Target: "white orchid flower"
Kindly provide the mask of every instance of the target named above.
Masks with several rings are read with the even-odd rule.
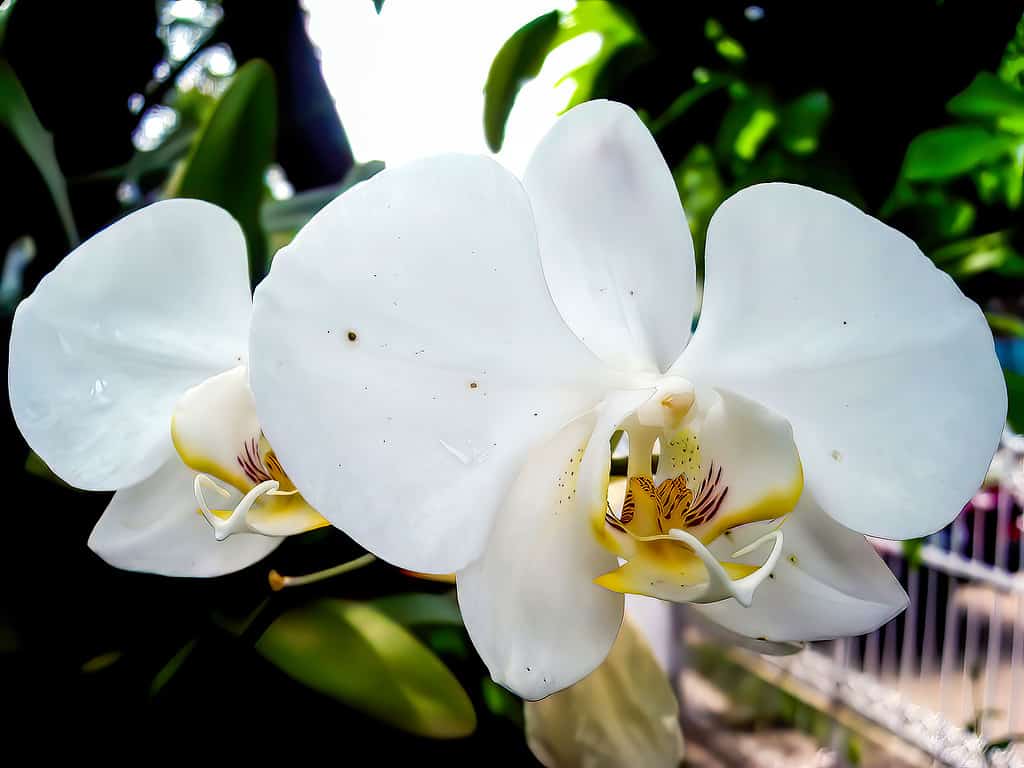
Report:
[[[106,561],[117,567],[176,576],[214,576],[238,570],[268,555],[286,535],[326,524],[299,495],[263,437],[248,384],[247,360],[251,301],[244,236],[236,222],[218,207],[192,199],[159,202],[128,216],[91,238],[66,257],[19,306],[12,325],[8,389],[15,421],[32,449],[66,482],[80,489],[117,492],[90,535],[89,546]]]
[[[1007,400],[989,329],[980,310],[904,236],[833,196],[791,184],[764,184],[743,190],[722,204],[709,227],[700,327],[689,340],[696,292],[693,245],[672,177],[649,132],[631,110],[613,102],[590,102],[564,114],[538,148],[521,182],[487,157],[442,156],[384,172],[328,205],[277,258],[254,299],[250,376],[263,428],[303,494],[325,517],[383,559],[413,571],[454,572],[466,627],[495,680],[532,700],[569,686],[601,663],[617,635],[626,591],[699,604],[713,619],[741,634],[780,643],[869,632],[904,609],[906,595],[862,534],[903,539],[930,533],[952,519],[982,480],[1002,429]],[[629,492],[621,510],[607,506],[611,436],[619,429],[629,438]],[[661,460],[652,472],[652,447],[659,442]]]

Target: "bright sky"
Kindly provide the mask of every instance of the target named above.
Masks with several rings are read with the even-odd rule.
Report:
[[[393,166],[418,157],[449,151],[488,153],[482,126],[483,88],[491,61],[504,41],[524,23],[553,8],[572,4],[555,0],[518,0],[514,2],[468,3],[464,0],[386,0],[379,17],[370,0],[304,0],[309,13],[309,34],[321,51],[324,74],[358,161],[380,159]],[[507,128],[505,146],[499,159],[515,172],[521,173],[532,149],[570,96],[565,87],[556,91],[553,86],[558,74],[568,69],[563,55],[542,70],[540,77],[521,91]]]

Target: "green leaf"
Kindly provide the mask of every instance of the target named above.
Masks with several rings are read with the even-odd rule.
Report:
[[[988,271],[996,271],[1007,276],[1020,276],[1024,271],[1024,259],[1013,247],[1006,232],[1001,231],[955,242],[931,252],[930,256],[937,265],[957,279],[964,279]]]
[[[698,144],[688,154],[682,163],[673,170],[673,175],[688,221],[694,242],[699,268],[703,268],[704,245],[707,231],[712,215],[726,197],[726,190],[711,150],[707,145]]]
[[[178,650],[174,655],[157,673],[151,682],[149,692],[150,697],[156,696],[178,672],[191,655],[195,648],[199,638],[193,638]]]
[[[484,128],[487,142],[492,151],[498,152],[503,144],[505,126],[519,90],[538,74],[559,30],[560,12],[555,10],[534,19],[517,30],[503,45],[492,62],[485,85]]]
[[[369,603],[376,609],[396,622],[407,627],[432,626],[463,626],[462,618],[456,600],[450,595],[423,593],[403,593],[375,599]]]
[[[0,124],[10,131],[32,161],[43,178],[53,200],[70,245],[74,248],[79,241],[68,195],[66,181],[57,161],[52,135],[42,126],[29,100],[14,71],[5,60],[0,59]]]
[[[30,451],[26,460],[24,467],[25,472],[29,474],[55,484],[63,486],[70,489],[73,488],[56,475],[37,453]]]
[[[1020,132],[1024,127],[1024,93],[1010,85],[993,74],[986,72],[978,74],[968,88],[952,98],[947,105],[948,111],[956,116],[992,121],[997,127]]]
[[[123,655],[123,651],[110,651],[91,658],[85,661],[80,668],[81,672],[85,674],[94,674],[108,668],[120,660]]]
[[[523,701],[504,688],[495,683],[487,676],[481,679],[481,693],[483,701],[488,710],[496,716],[509,719],[522,729],[524,724]]]
[[[596,33],[600,38],[600,47],[590,60],[560,77],[556,83],[556,87],[571,79],[577,85],[563,112],[593,97],[595,84],[600,81],[603,70],[623,46],[640,44],[644,42],[643,36],[637,27],[617,4],[603,0],[588,0],[577,5],[562,18],[562,29],[557,40],[551,45],[552,49],[571,39],[587,33]]]
[[[374,7],[378,15],[381,13],[385,0],[373,0]]]
[[[1008,404],[1007,421],[1011,428],[1018,433],[1024,431],[1024,377],[1005,368],[1003,372],[1007,388]]]
[[[1013,315],[990,312],[986,312],[985,316],[992,331],[1005,336],[1012,336],[1018,338],[1024,338],[1024,320],[1018,317]]]
[[[273,622],[255,646],[261,654],[297,681],[403,730],[432,738],[457,738],[467,736],[475,729],[476,716],[468,696],[446,666],[412,634],[379,610],[367,604],[325,599],[285,613]]]
[[[260,223],[260,208],[264,193],[264,174],[273,159],[276,136],[276,91],[272,69],[262,60],[251,60],[239,69],[200,133],[177,186],[169,190],[169,196],[202,199],[218,205],[233,215],[245,232],[251,276],[255,284],[268,267],[267,242]]]
[[[784,147],[794,154],[803,155],[812,154],[817,150],[822,130],[831,114],[832,108],[830,97],[825,91],[816,90],[807,93],[787,105],[781,112],[778,130],[779,138]]]
[[[685,91],[673,101],[665,111],[655,120],[650,123],[649,128],[652,134],[656,135],[667,127],[686,114],[691,108],[705,97],[729,85],[732,80],[723,76],[713,75]]]
[[[261,210],[261,220],[263,228],[268,232],[285,232],[296,231],[306,224],[310,218],[338,196],[354,185],[371,177],[384,168],[384,163],[380,161],[370,161],[354,165],[340,183],[305,191],[284,200],[272,200],[264,203]]]
[[[911,181],[935,181],[949,179],[962,175],[982,165],[989,163],[1012,150],[1016,142],[1009,137],[996,135],[982,127],[970,125],[958,125],[928,131],[917,136],[908,147],[904,162],[903,175]]]
[[[726,156],[733,155],[747,162],[754,159],[763,143],[773,131],[778,121],[778,116],[768,99],[760,95],[753,94],[736,100],[726,113],[722,121],[716,141],[719,153]]]

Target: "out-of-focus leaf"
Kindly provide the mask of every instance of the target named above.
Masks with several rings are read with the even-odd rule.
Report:
[[[5,40],[7,26],[9,19],[17,0],[6,0],[6,2],[0,2],[0,49],[1,51]]]
[[[504,688],[495,683],[489,677],[484,677],[481,682],[481,694],[485,705],[492,714],[509,719],[521,728],[524,724],[523,709],[523,701]]]
[[[816,90],[807,93],[785,106],[781,111],[778,129],[779,138],[785,148],[797,155],[805,155],[814,153],[818,147],[821,133],[832,111],[830,96],[825,91]]]
[[[271,200],[264,203],[261,210],[261,220],[263,228],[268,232],[286,232],[298,230],[308,222],[310,218],[338,196],[354,185],[371,177],[384,168],[384,163],[380,161],[371,161],[354,165],[340,183],[305,191],[283,200]]]
[[[386,0],[373,0],[374,7],[378,15],[380,14],[385,1]]]
[[[60,169],[55,152],[52,135],[42,126],[16,74],[6,61],[0,59],[0,125],[10,131],[32,161],[43,178],[53,200],[70,245],[74,248],[78,243],[78,236],[67,191],[66,180]]]
[[[261,654],[297,681],[403,730],[432,738],[458,738],[470,734],[476,726],[476,716],[468,696],[446,666],[407,630],[371,605],[337,600],[320,600],[278,616],[255,645]]]
[[[588,0],[577,5],[562,18],[562,31],[551,47],[554,48],[568,40],[586,33],[596,33],[600,38],[600,48],[589,61],[560,77],[555,86],[571,79],[577,85],[563,112],[591,98],[594,94],[594,87],[604,68],[621,47],[643,41],[643,36],[636,26],[615,3],[598,0]]]
[[[451,626],[442,626],[429,629],[424,639],[429,647],[436,653],[443,656],[451,656],[460,659],[468,659],[471,653],[471,649],[466,634],[461,628],[457,629]]]
[[[245,233],[251,274],[254,283],[267,268],[267,243],[260,221],[260,207],[264,194],[264,174],[273,159],[276,136],[276,91],[272,69],[262,60],[251,60],[239,69],[203,128],[176,186],[169,190],[169,196],[203,199],[221,206],[235,217]]]
[[[173,656],[157,673],[152,680],[150,685],[149,692],[150,697],[156,696],[178,672],[191,655],[195,648],[199,638],[193,638],[180,649]]]
[[[1024,132],[1024,93],[1009,84],[995,75],[987,72],[983,72],[978,74],[969,86],[950,100],[947,105],[948,111],[956,116],[990,121],[1000,129]]]
[[[188,155],[196,135],[195,128],[178,128],[155,149],[147,151],[136,151],[128,163],[106,169],[81,177],[73,177],[71,182],[80,181],[84,182],[108,179],[121,179],[129,183],[137,183],[146,175],[158,172],[165,172],[176,163]]]
[[[983,272],[995,270],[1006,276],[1018,276],[1024,274],[1024,258],[1015,249],[1011,243],[1008,234],[1004,232],[996,232],[981,236],[962,240],[935,250],[930,254],[936,265],[960,280]]]
[[[25,463],[24,469],[26,473],[65,487],[73,490],[73,488],[56,475],[37,453],[30,451]]]
[[[1024,376],[1013,372],[1004,367],[1003,372],[1007,389],[1008,403],[1007,422],[1012,429],[1019,433],[1024,431]]]
[[[691,108],[705,97],[729,85],[731,81],[728,77],[713,75],[706,80],[697,84],[677,97],[662,114],[649,125],[652,134],[656,135],[667,127],[686,114]]]
[[[492,62],[485,85],[484,122],[485,137],[491,150],[497,152],[503,144],[505,126],[519,90],[538,74],[559,30],[560,11],[555,10],[538,17],[521,27],[504,43]]]
[[[771,103],[767,98],[757,94],[752,94],[735,101],[724,117],[716,141],[719,153],[724,156],[733,155],[745,161],[752,161],[763,143],[773,131],[778,121],[778,116]]]
[[[612,64],[616,54],[625,46],[638,46],[644,38],[631,20],[613,3],[602,0],[589,0],[578,4],[569,12],[552,11],[537,18],[517,30],[504,44],[493,61],[485,87],[484,125],[487,142],[493,151],[498,151],[503,144],[505,126],[516,97],[523,85],[538,74],[548,54],[563,44],[583,34],[594,33],[601,39],[599,49],[588,61],[560,77],[557,86],[570,79],[576,84],[573,93],[563,111],[591,98],[597,83],[613,80],[602,76],[606,67]],[[630,59],[636,61],[643,56],[639,48],[631,52]]]
[[[997,159],[1012,150],[1017,142],[1010,137],[994,134],[982,127],[971,125],[956,125],[925,132],[916,137],[908,147],[904,162],[903,175],[911,181],[935,181],[953,178]]]
[[[990,312],[986,312],[985,316],[991,329],[997,334],[1020,338],[1024,338],[1024,319],[1011,315]]]
[[[733,63],[739,63],[746,59],[746,53],[744,48],[738,41],[731,37],[725,36],[718,40],[715,47],[717,52],[725,59]]]
[[[120,660],[123,654],[121,651],[111,651],[96,656],[89,659],[82,664],[80,668],[82,673],[87,674],[93,674],[108,668]]]
[[[710,148],[702,144],[694,147],[681,164],[674,169],[673,176],[687,217],[697,254],[699,266],[703,264],[704,243],[708,225],[712,215],[724,199],[726,191]]]
[[[890,218],[899,213],[905,219],[910,218],[915,224],[909,230],[919,233],[923,242],[934,243],[944,243],[964,236],[970,231],[976,219],[976,207],[971,201],[951,193],[943,187],[929,187],[922,189],[911,184],[905,180],[900,180],[882,208],[882,218]]]
[[[404,593],[378,598],[370,602],[373,607],[396,622],[407,627],[430,626],[447,626],[462,627],[463,623],[457,603],[453,596],[427,593]]]

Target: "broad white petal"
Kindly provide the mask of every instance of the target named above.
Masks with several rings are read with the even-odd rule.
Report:
[[[591,101],[577,106],[561,117],[537,148],[523,177],[536,220],[544,271],[557,307],[571,328],[596,353],[615,367],[634,370],[664,370],[676,359],[689,338],[695,302],[695,266],[692,239],[673,178],[651,134],[631,109],[615,102]]]
[[[888,622],[906,608],[907,595],[865,537],[834,522],[806,492],[794,512],[783,522],[784,548],[783,555],[771,577],[760,585],[749,609],[732,600],[694,607],[701,614],[735,633],[769,642],[810,641],[865,634]],[[756,523],[731,531],[711,547],[722,558],[755,540],[773,527],[772,523]],[[759,564],[757,552],[742,560],[751,564]]]
[[[282,539],[247,533],[237,534],[221,542],[215,540],[213,530],[199,512],[193,490],[194,473],[175,456],[144,482],[117,492],[91,533],[88,546],[108,563],[121,569],[154,573],[169,576],[212,577],[237,571],[262,559],[277,547]]]
[[[1006,412],[1006,391],[989,330],[980,309],[906,237],[837,198],[808,188],[783,183],[749,187],[726,201],[713,218],[709,230],[703,307],[698,332],[672,371],[703,384],[726,387],[773,408],[792,423],[807,485],[829,515],[854,530],[882,537],[907,538],[931,533],[951,520],[980,485],[997,444]]]
[[[246,353],[250,300],[245,245],[240,227],[227,213],[213,205],[193,200],[171,200],[154,204],[122,219],[87,241],[65,258],[20,305],[14,319],[10,344],[9,389],[13,415],[28,443],[60,477],[77,488],[111,490],[141,482],[171,457],[170,420],[175,401],[191,386],[242,361]]]
[[[599,416],[593,412],[574,420],[547,443],[533,452],[498,515],[486,547],[480,559],[457,574],[458,599],[468,633],[495,681],[527,699],[539,699],[581,680],[604,660],[618,632],[623,610],[623,597],[595,585],[592,579],[614,567],[617,559],[598,544],[591,522],[576,498],[585,494],[578,470],[588,444],[603,440],[607,448],[608,435],[594,431]],[[607,476],[598,482],[607,488]]]
[[[250,377],[263,430],[292,479],[313,507],[369,550],[396,565],[422,572],[451,572],[463,567],[482,551],[492,519],[530,450],[598,401],[608,383],[603,365],[566,327],[550,299],[540,266],[530,206],[519,182],[489,158],[441,156],[386,171],[352,189],[313,218],[275,260],[270,274],[256,292],[252,333]]]
[[[537,702],[527,702],[524,709],[526,737],[530,749],[539,761],[550,768],[620,768],[628,765],[649,768],[678,768],[683,757],[683,738],[679,722],[679,706],[666,672],[661,666],[641,632],[627,616],[606,661],[586,678],[570,688]]]

